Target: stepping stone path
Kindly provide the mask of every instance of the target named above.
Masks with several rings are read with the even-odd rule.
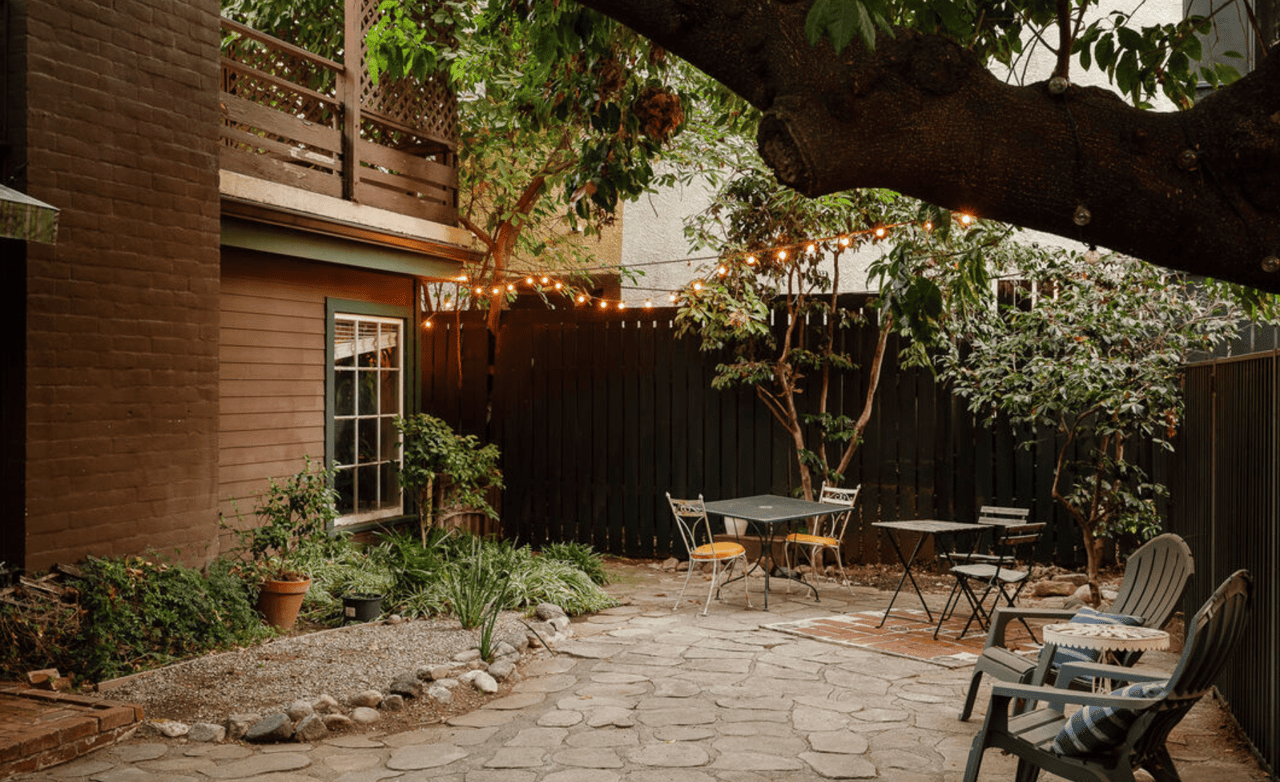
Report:
[[[358,735],[333,735],[314,742],[267,746],[238,743],[197,743],[182,738],[135,740],[16,781],[97,782],[164,780],[240,780],[366,782],[385,780],[460,782],[807,782],[872,779],[947,782],[960,779],[981,714],[964,723],[955,719],[970,672],[782,634],[766,625],[883,606],[887,596],[874,590],[820,585],[821,601],[775,589],[768,612],[745,608],[740,591],[713,605],[706,618],[692,599],[673,614],[670,604],[684,575],[639,566],[610,591],[628,604],[574,622],[574,636],[521,664],[522,677],[508,694],[471,713],[406,733],[380,734],[376,726]],[[1196,758],[1195,736],[1180,743],[1175,733],[1173,756],[1187,780],[1265,780],[1257,767]],[[1013,779],[1014,761],[994,751],[984,759],[981,781]],[[763,585],[757,578],[751,585],[757,599]]]

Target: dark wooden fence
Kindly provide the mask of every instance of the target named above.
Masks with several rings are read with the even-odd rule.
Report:
[[[1254,575],[1254,608],[1241,650],[1237,652],[1218,686],[1243,729],[1272,770],[1280,769],[1280,619],[1278,577],[1280,570],[1280,441],[1280,354],[1274,352],[1197,364],[1186,371],[1187,416],[1177,444],[1170,483],[1172,492],[1170,527],[1188,540],[1196,558],[1196,571],[1182,608],[1189,617],[1225,578],[1239,568],[1247,568]]]
[[[673,336],[674,309],[607,311],[515,311],[504,314],[500,335],[491,338],[477,314],[437,318],[423,336],[423,409],[501,446],[507,488],[502,498],[503,534],[537,546],[546,541],[580,541],[621,557],[661,557],[677,548],[665,493],[719,499],[756,493],[791,493],[799,486],[793,445],[750,390],[717,391],[710,386],[716,366],[729,356],[699,351],[697,341]],[[1050,498],[1054,441],[1047,435],[1027,450],[1008,425],[985,426],[937,385],[927,369],[900,367],[896,358],[900,343],[891,344],[872,421],[844,481],[864,487],[846,543],[847,562],[890,562],[893,556],[871,522],[912,518],[971,520],[983,503],[1030,507],[1035,517],[1051,522],[1037,559],[1069,566],[1083,562],[1077,529]],[[868,373],[858,368],[835,379],[833,412],[858,416]],[[862,367],[871,361],[877,333],[874,325],[845,334],[840,348]]]

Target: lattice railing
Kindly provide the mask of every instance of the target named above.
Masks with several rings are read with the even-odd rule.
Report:
[[[320,56],[229,19],[222,19],[223,42],[222,53],[223,168],[337,197],[453,225],[457,224],[457,103],[444,79],[387,81],[373,87],[363,66],[363,36],[376,17],[377,3],[370,0],[347,0],[348,13],[361,13],[361,69],[352,75],[344,64]]]

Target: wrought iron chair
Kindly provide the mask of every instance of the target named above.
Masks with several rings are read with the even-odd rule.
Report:
[[[990,554],[970,554],[960,561],[957,553],[951,553],[950,560],[961,562],[952,566],[950,571],[955,579],[951,595],[941,615],[934,634],[935,639],[943,623],[958,607],[962,596],[973,611],[958,637],[963,638],[975,620],[982,629],[988,629],[988,617],[1002,602],[1009,607],[1013,607],[1019,594],[1029,579],[1029,569],[1019,567],[1019,553],[1032,548],[1045,528],[1046,523],[1027,523],[1024,510],[1022,520],[992,522],[984,521],[992,526],[992,546]],[[986,609],[986,599],[993,596],[991,609]],[[981,594],[975,588],[975,584],[981,587]]]
[[[1145,543],[1131,554],[1126,563],[1123,580],[1107,613],[1138,618],[1142,626],[1160,629],[1172,615],[1194,570],[1192,553],[1184,540],[1176,534],[1165,533]],[[985,647],[975,666],[959,719],[967,720],[972,711],[980,682],[984,673],[1000,681],[1034,684],[1053,684],[1057,676],[1056,650],[1049,645],[1042,650],[1038,662],[1016,653],[1006,647],[1006,629],[1013,619],[1031,619],[1065,622],[1075,618],[1078,612],[1073,609],[1027,608],[1001,608],[992,615]],[[1137,662],[1142,652],[1131,652],[1120,657],[1118,663],[1128,666]],[[1090,681],[1072,683],[1079,687],[1092,686]]]
[[[705,509],[705,505],[701,495],[695,500],[673,499],[668,491],[666,496],[670,505],[678,528],[690,557],[685,582],[672,610],[677,610],[689,583],[696,563],[711,562],[713,566],[710,590],[702,614],[707,615],[712,596],[718,593],[721,564],[725,563],[726,581],[736,563],[741,560],[744,570],[742,580],[749,608],[750,596],[745,575],[746,553],[744,546],[733,542],[715,541]]]
[[[834,552],[840,574],[844,573],[841,550],[845,532],[860,490],[860,485],[851,489],[823,485],[820,494],[819,501],[824,503],[845,506],[846,510],[840,513],[816,518],[808,533],[790,533],[784,538],[783,547],[784,562],[788,572],[792,570],[790,549],[793,545],[803,549],[806,559],[816,574],[820,569],[824,551],[830,550]],[[790,592],[791,583],[788,579],[787,586]],[[849,587],[852,595],[852,583]]]
[[[1188,623],[1182,654],[1172,674],[1094,663],[1071,663],[1064,665],[1056,687],[1006,683],[995,683],[984,725],[973,741],[963,782],[976,782],[985,749],[996,747],[1018,756],[1016,782],[1034,782],[1042,769],[1069,780],[1134,780],[1134,769],[1143,768],[1159,782],[1176,782],[1179,778],[1165,743],[1171,730],[1213,685],[1243,634],[1251,603],[1252,581],[1247,571],[1239,570],[1226,580]],[[1066,685],[1079,676],[1094,676],[1136,683],[1107,694],[1069,689]],[[1047,705],[1024,713],[1016,713],[1012,707],[1019,699]],[[1085,706],[1068,717],[1063,712],[1067,705]]]

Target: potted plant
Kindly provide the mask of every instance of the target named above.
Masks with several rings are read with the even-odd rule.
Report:
[[[337,514],[332,471],[313,465],[309,457],[304,457],[304,468],[295,475],[282,481],[271,479],[255,510],[260,524],[236,532],[239,542],[237,549],[246,559],[245,572],[250,580],[259,584],[258,609],[270,624],[282,630],[291,630],[311,581],[300,560],[308,545],[324,540]]]

